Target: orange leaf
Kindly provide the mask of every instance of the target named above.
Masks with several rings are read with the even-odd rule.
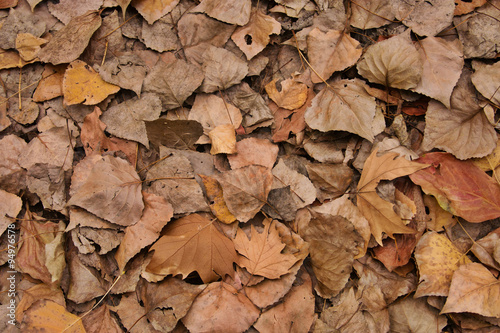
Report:
[[[21,331],[26,332],[55,332],[76,333],[85,333],[86,331],[79,317],[70,313],[62,306],[52,301],[43,300],[38,302],[25,313],[24,320],[21,327]]]
[[[229,211],[223,197],[223,192],[221,186],[216,179],[208,176],[203,175],[199,175],[203,182],[208,197],[211,203],[210,206],[212,212],[220,221],[224,223],[229,224],[237,220],[235,216]]]
[[[288,79],[281,82],[281,91],[277,91],[276,84],[277,80],[276,79],[268,83],[265,87],[266,91],[271,99],[280,107],[290,110],[294,110],[299,108],[306,102],[308,95],[308,89],[306,85],[298,82],[292,79]]]

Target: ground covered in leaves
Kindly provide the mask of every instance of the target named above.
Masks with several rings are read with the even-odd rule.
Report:
[[[0,332],[498,332],[500,328],[500,147],[498,143],[500,92],[500,0],[259,0],[89,0],[83,1],[1,0],[0,43]]]

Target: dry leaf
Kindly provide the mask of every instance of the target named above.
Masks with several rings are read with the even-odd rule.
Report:
[[[426,194],[431,194],[437,199],[440,206],[451,213],[462,217],[470,222],[481,222],[500,217],[500,186],[490,177],[486,173],[469,161],[460,161],[456,159],[450,153],[427,153],[417,161],[432,164],[429,168],[415,173],[409,176],[413,182],[421,186],[423,190]]]
[[[239,292],[232,286],[224,282],[216,282],[210,284],[203,292],[198,295],[186,316],[182,320],[183,324],[187,327],[190,332],[225,332],[229,333],[244,332],[254,323],[259,316],[260,312],[244,294]]]
[[[125,22],[126,12],[126,11],[131,1],[132,0],[116,0],[116,1],[121,8],[122,10],[123,19]]]
[[[232,223],[236,221],[236,217],[230,212],[224,200],[222,188],[218,181],[214,178],[202,175],[199,175],[203,182],[207,195],[207,196],[210,201],[210,208],[213,214],[222,222],[228,224]]]
[[[455,272],[451,281],[450,291],[449,296],[441,312],[443,313],[462,312],[471,312],[490,317],[500,318],[500,283],[487,268],[477,263],[469,263],[459,267]]]
[[[312,99],[312,104],[306,111],[304,115],[306,123],[312,128],[325,132],[334,130],[339,131],[347,131],[358,135],[370,141],[374,140],[374,132],[372,128],[372,124],[374,120],[376,107],[375,99],[366,92],[363,81],[357,79],[352,80],[343,80],[332,83],[330,87],[326,87]]]
[[[427,1],[419,0],[397,0],[392,2],[393,10],[395,11],[396,17],[399,20],[417,34],[423,36],[434,36],[446,28],[452,23],[453,15],[455,8],[455,4],[454,0],[431,0]]]
[[[251,240],[247,237],[243,230],[239,229],[234,240],[235,248],[243,257],[239,259],[238,264],[247,269],[250,274],[263,276],[270,279],[276,279],[288,272],[298,259],[294,256],[290,254],[285,254],[281,253],[285,246],[280,237],[272,220],[268,219],[263,221],[264,229],[261,233],[257,232],[251,224]]]
[[[471,80],[474,85],[479,92],[486,98],[497,105],[500,105],[500,94],[498,88],[500,85],[500,75],[498,74],[500,70],[500,63],[496,63],[489,65],[478,61],[474,61],[473,65],[475,72],[471,76]]]
[[[206,283],[214,281],[226,275],[233,275],[233,262],[237,262],[237,255],[232,241],[220,232],[212,221],[197,214],[192,214],[170,223],[165,230],[162,237],[151,247],[150,251],[155,251],[146,271],[157,275],[166,276],[170,274],[174,275],[181,274],[183,279],[189,274],[194,271],[198,272],[202,280]]]
[[[85,333],[86,331],[79,317],[69,312],[62,306],[54,302],[47,300],[41,300],[31,307],[26,311],[22,325],[21,330],[25,332],[35,332],[40,331],[52,332]]]
[[[353,177],[353,173],[352,169],[342,164],[328,164],[310,163],[306,165],[308,176],[316,188],[316,195],[319,201],[323,202],[326,200],[335,199],[343,195],[351,183]]]
[[[26,184],[26,170],[23,169],[18,161],[18,159],[22,152],[26,150],[27,146],[26,142],[22,139],[14,135],[5,135],[0,141],[0,188],[11,193],[18,193],[18,191],[24,189]]]
[[[316,191],[314,186],[310,180],[305,176],[287,167],[283,159],[281,159],[272,170],[272,173],[274,177],[273,184],[273,188],[281,188],[289,185],[293,198],[296,204],[297,208],[302,208],[314,202],[316,198]]]
[[[272,17],[264,14],[260,9],[253,9],[249,22],[245,26],[237,28],[231,37],[231,38],[240,49],[245,53],[247,60],[251,59],[263,50],[267,45],[269,43],[271,34],[279,34],[281,30],[281,24]]]
[[[107,304],[103,304],[103,305],[99,307],[91,312],[86,316],[82,318],[82,322],[87,332],[106,333],[121,333],[122,330],[116,319],[110,312],[110,310]]]
[[[356,2],[352,2],[351,8],[352,14],[350,18],[350,24],[354,27],[365,30],[367,29],[378,28],[385,25],[390,24],[395,17],[393,10],[392,4],[390,0],[356,0]]]
[[[229,210],[240,222],[246,222],[255,216],[266,202],[268,194],[271,189],[273,178],[270,170],[264,167],[255,165],[245,167],[221,173],[217,178],[223,189],[224,199]]]
[[[213,155],[224,153],[225,154],[233,154],[237,152],[236,147],[236,134],[234,128],[232,124],[224,124],[216,127],[208,133],[210,139],[212,144],[210,152]]]
[[[454,15],[461,15],[466,14],[472,12],[475,8],[480,7],[485,4],[488,0],[455,0],[455,8]]]
[[[192,120],[171,120],[160,119],[153,121],[145,121],[147,135],[150,142],[156,146],[163,145],[167,147],[183,149],[190,149],[203,133],[203,129],[199,122]]]
[[[141,217],[144,206],[141,190],[141,181],[135,170],[129,163],[122,159],[109,156],[105,156],[95,163],[90,173],[84,182],[78,189],[68,202],[68,205],[74,205],[83,208],[96,215],[113,223],[124,226],[132,225],[138,222]]]
[[[9,235],[14,232],[13,228],[15,220],[14,220],[20,212],[22,207],[22,200],[16,195],[12,194],[0,189],[0,236],[9,228],[10,230],[8,233]],[[13,238],[10,236],[9,240]],[[8,227],[12,224],[10,228]]]
[[[60,0],[57,2],[51,2],[47,3],[47,7],[51,14],[59,20],[66,25],[68,25],[71,19],[76,17],[81,16],[91,11],[98,11],[103,4],[103,0],[88,0],[81,4],[77,5],[71,0]]]
[[[101,66],[96,65],[98,72],[104,81],[118,86],[124,89],[129,89],[135,92],[140,98],[143,82],[147,73],[147,67],[145,62],[138,56],[132,53],[127,53],[108,60]]]
[[[277,79],[273,80],[265,86],[266,91],[269,96],[279,107],[284,108],[288,110],[294,110],[299,108],[304,105],[307,99],[308,93],[308,89],[306,85],[295,80],[290,78],[281,82],[281,90],[279,91],[277,90],[276,85]]]
[[[389,87],[401,89],[408,89],[415,88],[420,80],[422,73],[422,62],[418,52],[412,43],[409,35],[410,31],[409,28],[406,32],[386,40],[376,43],[368,48],[360,61],[358,62],[357,67],[359,74],[366,78],[371,82],[381,84]]]
[[[14,7],[18,4],[18,0],[1,0],[0,3],[0,9],[4,9]],[[37,0],[30,0],[27,2],[35,1]],[[38,0],[40,1],[42,0]]]
[[[496,270],[500,270],[500,258],[499,254],[500,246],[500,228],[497,228],[484,237],[478,240],[472,245],[471,250],[474,254],[483,264],[496,269]]]
[[[447,319],[445,316],[439,315],[439,311],[428,304],[425,299],[417,299],[410,297],[405,297],[390,305],[388,309],[389,311],[391,323],[391,331],[398,332],[416,332],[414,333],[440,332],[447,324]]]
[[[18,50],[19,54],[24,61],[28,62],[36,58],[37,55],[41,48],[41,45],[45,44],[48,40],[34,36],[28,33],[21,33],[17,35],[16,42],[16,49]]]
[[[244,82],[227,90],[230,102],[240,109],[243,115],[243,119],[242,123],[244,127],[255,126],[273,119],[273,116],[269,108],[261,95],[254,91],[250,87],[247,83]]]
[[[43,62],[50,63],[54,65],[72,62],[80,56],[88,45],[90,39],[94,33],[101,25],[102,20],[98,11],[89,11],[83,15],[74,18],[63,28],[55,33],[53,37],[41,50],[38,54],[38,58]]]
[[[46,30],[46,21],[41,17],[31,12],[27,6],[18,6],[10,10],[9,14],[5,19],[2,26],[0,28],[0,45],[5,49],[12,49],[16,47],[15,42],[18,34],[28,33],[37,37],[42,36]]]
[[[276,161],[279,149],[278,146],[265,139],[252,138],[249,138],[236,142],[236,154],[227,156],[230,165],[233,170],[247,166],[254,165],[260,165],[268,168],[272,168]]]
[[[460,77],[464,63],[462,51],[462,46],[459,40],[449,41],[441,38],[433,37],[429,37],[417,43],[417,48],[423,60],[423,70],[421,79],[414,91],[426,95],[439,101],[444,104],[447,108],[450,108],[450,98],[454,87]]]
[[[205,77],[200,89],[203,92],[208,93],[226,89],[232,86],[240,83],[243,78],[248,74],[248,67],[247,63],[228,50],[221,48],[209,46],[203,54],[203,70]]]
[[[163,16],[169,13],[179,2],[179,0],[132,0],[131,4],[144,18],[150,25],[152,24]]]
[[[220,21],[232,24],[236,24],[242,26],[246,25],[249,21],[251,13],[251,0],[203,0],[198,6],[193,9],[194,12],[201,12]]]
[[[116,312],[120,319],[122,324],[129,332],[134,333],[142,333],[144,332],[159,333],[162,331],[156,331],[153,327],[149,322],[146,315],[147,315],[145,308],[139,304],[136,293],[130,293],[122,296],[122,297],[118,306],[111,307],[112,311]]]
[[[43,77],[38,84],[36,89],[33,95],[33,102],[40,102],[52,99],[63,95],[63,90],[62,86],[63,82],[64,74],[66,70],[66,66],[54,66],[49,64],[45,66],[45,69],[42,75]]]
[[[35,285],[28,289],[23,291],[23,294],[21,300],[17,305],[16,310],[16,320],[22,323],[24,315],[29,308],[35,303],[41,300],[49,300],[54,302],[64,307],[65,305],[65,300],[64,295],[61,289],[54,284],[49,285],[42,283]]]
[[[363,51],[359,42],[342,31],[334,30],[330,30],[325,33],[318,28],[314,28],[307,37],[308,54],[312,69],[314,67],[314,73],[311,78],[314,83],[320,82],[324,80],[328,80],[334,72],[341,71],[356,64]]]
[[[377,149],[375,149],[368,158],[365,163],[363,169],[357,188],[357,203],[358,207],[370,224],[372,234],[379,245],[382,245],[382,232],[393,238],[393,233],[415,233],[415,230],[406,226],[399,216],[394,211],[391,203],[382,199],[376,192],[376,188],[381,180],[392,180],[396,178],[408,175],[427,167],[427,165],[409,161],[395,153],[386,153],[381,156],[377,156]]]
[[[160,52],[175,50],[178,48],[178,38],[176,32],[176,27],[175,23],[179,18],[170,13],[170,14],[162,18],[161,18],[151,25],[144,21],[142,23],[141,37],[140,40],[150,49]],[[189,9],[187,8],[183,8],[177,10],[182,14]]]

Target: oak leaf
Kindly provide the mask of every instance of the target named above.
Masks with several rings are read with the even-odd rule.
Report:
[[[67,67],[63,80],[63,86],[64,102],[66,105],[70,105],[82,103],[86,105],[94,105],[99,103],[105,99],[106,97],[119,91],[120,87],[108,83],[103,80],[102,79],[97,72],[84,62],[80,60],[75,60]]]
[[[303,83],[298,82],[292,79],[288,79],[281,82],[281,90],[279,91],[277,90],[276,85],[277,79],[274,79],[265,86],[266,91],[269,96],[279,107],[284,108],[288,110],[294,110],[299,108],[306,102],[308,94],[308,90],[307,86]]]
[[[445,236],[432,231],[424,234],[417,244],[414,254],[419,269],[420,281],[414,297],[430,296],[448,296],[453,273],[462,265],[471,262],[468,258],[454,246],[452,242]]]
[[[450,292],[445,304],[441,312],[443,313],[460,312],[467,312],[476,313],[484,316],[491,317],[500,318],[500,281],[485,267],[478,263],[469,263],[458,268],[455,272],[451,281]]]
[[[386,153],[381,156],[377,156],[377,149],[375,149],[365,162],[361,176],[357,188],[357,203],[358,207],[370,224],[372,234],[377,242],[382,246],[382,232],[393,238],[393,233],[416,233],[414,229],[405,226],[399,215],[394,212],[392,204],[382,199],[376,192],[376,188],[381,180],[392,180],[396,178],[408,175],[427,167],[427,165],[413,162],[407,160],[395,153]]]
[[[239,229],[234,240],[235,248],[243,257],[238,262],[239,265],[246,268],[250,274],[260,275],[270,279],[276,279],[289,272],[290,268],[294,265],[298,258],[290,254],[285,254],[281,253],[286,245],[282,242],[277,230],[275,224],[272,220],[268,219],[263,221],[264,229],[262,233],[257,232],[253,225],[251,225],[251,240],[247,237],[243,230]]]
[[[482,170],[470,161],[459,161],[450,154],[437,152],[426,154],[417,161],[419,162],[431,164],[429,168],[417,172],[409,176],[413,182],[421,186],[424,192],[435,197],[442,208],[471,222],[481,222],[500,217],[500,186]]]
[[[232,241],[219,231],[215,225],[216,221],[211,221],[200,215],[196,214],[192,214],[170,223],[164,231],[162,237],[151,247],[150,251],[155,251],[146,271],[157,275],[166,276],[170,274],[174,275],[181,274],[183,279],[189,274],[194,271],[198,272],[202,280],[206,283],[214,281],[226,275],[233,275],[233,262],[237,262],[237,255]]]
[[[179,0],[132,0],[131,4],[144,18],[150,25],[156,21],[170,12],[179,2]],[[124,4],[120,4],[123,8]]]
[[[50,332],[61,332],[63,331],[69,333],[85,333],[86,331],[79,317],[69,312],[62,306],[50,300],[41,300],[27,310],[24,316],[24,320],[21,326],[21,330],[27,332],[45,331]]]
[[[113,223],[124,226],[132,225],[138,222],[141,217],[144,206],[143,197],[141,191],[141,181],[134,168],[127,162],[119,158],[108,156],[104,156],[95,164],[87,178],[68,202],[68,205],[74,205],[83,208],[96,215]]]

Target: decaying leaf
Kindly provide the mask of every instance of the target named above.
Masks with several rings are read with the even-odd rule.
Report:
[[[408,331],[417,333],[424,333],[434,331],[441,331],[447,324],[447,318],[439,314],[438,310],[433,308],[423,299],[409,297],[405,297],[390,305],[388,309],[389,311],[391,322],[391,329],[398,332],[403,332]]]
[[[234,242],[236,250],[243,256],[238,262],[239,265],[245,267],[249,273],[262,276],[271,279],[276,279],[287,273],[297,260],[296,256],[281,253],[285,246],[280,237],[272,220],[267,219],[263,222],[264,228],[262,233],[257,232],[253,226],[251,226],[251,238],[250,240],[241,229],[238,231]]]
[[[446,28],[452,23],[453,15],[455,8],[455,4],[454,0],[431,0],[427,1],[419,0],[397,0],[392,2],[393,9],[398,20],[402,20],[403,23],[410,28],[417,34],[423,36],[434,36]]]
[[[162,145],[167,147],[183,149],[190,149],[203,133],[203,129],[199,122],[192,120],[173,120],[159,119],[154,121],[145,121],[146,129],[149,140],[152,143],[156,146]]]
[[[19,190],[25,188],[26,182],[26,170],[24,170],[18,161],[18,159],[22,152],[26,150],[27,144],[24,140],[14,135],[8,135],[0,139],[0,188],[11,193],[18,193]]]
[[[60,332],[64,331],[70,333],[85,333],[86,331],[79,317],[69,312],[62,306],[52,301],[46,300],[42,300],[34,304],[30,309],[28,309],[24,317],[21,330],[29,332],[42,331],[53,332],[55,331]]]
[[[237,262],[237,255],[232,241],[220,232],[215,225],[216,222],[210,220],[197,214],[192,214],[170,223],[165,230],[162,237],[151,247],[150,251],[155,251],[146,271],[157,275],[166,276],[170,274],[175,275],[180,274],[184,278],[193,271],[197,272],[205,283],[211,282],[226,275],[233,275],[233,262]]]
[[[226,23],[235,24],[242,26],[246,25],[249,21],[251,13],[251,0],[204,0],[192,11],[205,13],[209,16]]]
[[[350,22],[353,27],[359,28],[364,30],[368,29],[377,28],[391,23],[395,16],[392,6],[391,0],[356,0],[351,6],[352,15],[350,19]]]
[[[122,330],[116,319],[110,312],[108,305],[104,304],[90,313],[81,320],[87,332],[101,332],[118,333],[122,332]]]
[[[352,181],[353,173],[352,169],[342,164],[330,164],[308,163],[306,166],[310,179],[316,188],[316,197],[322,202],[328,199],[335,199],[343,195]]]
[[[315,188],[311,181],[305,176],[286,166],[285,162],[281,159],[272,170],[272,173],[274,177],[273,184],[273,188],[281,188],[289,185],[293,198],[296,204],[297,208],[302,208],[312,203],[316,198],[316,193]]]
[[[268,83],[265,87],[267,92],[269,96],[279,107],[284,108],[288,110],[294,110],[300,108],[304,104],[307,99],[307,95],[308,89],[306,85],[302,83],[296,81],[292,79],[288,79],[281,82],[281,88],[280,92],[276,87],[276,79]]]
[[[169,13],[179,2],[179,0],[132,0],[130,4],[139,12],[150,25],[152,24],[163,16]]]

